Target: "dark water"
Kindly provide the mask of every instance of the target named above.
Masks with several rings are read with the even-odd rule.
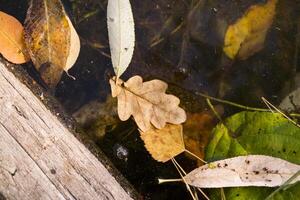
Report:
[[[257,107],[264,107],[260,99],[263,96],[276,105],[295,87],[295,77],[300,71],[298,55],[300,21],[299,17],[300,1],[288,0],[278,0],[274,21],[268,32],[263,49],[254,55],[245,60],[232,61],[225,56],[222,50],[224,38],[224,30],[242,16],[251,5],[267,2],[263,0],[203,0],[203,6],[199,6],[196,0],[131,0],[136,26],[136,47],[132,63],[122,78],[126,79],[136,74],[140,75],[146,80],[157,78],[169,83],[170,91],[181,98],[183,107],[189,112],[199,112],[206,108],[205,100],[198,96],[197,92],[207,93],[212,96],[233,101],[245,105]],[[74,67],[70,70],[70,74],[76,77],[76,82],[64,74],[60,83],[57,87],[55,95],[69,114],[73,114],[83,106],[94,100],[104,102],[110,93],[108,81],[113,74],[109,53],[108,40],[106,24],[106,1],[100,0],[65,0],[64,4],[80,36],[82,46],[79,58]],[[146,199],[190,199],[183,184],[175,184],[157,185],[157,177],[166,178],[180,178],[171,163],[161,164],[153,160],[145,149],[133,122],[128,122],[118,124],[116,129],[106,134],[102,139],[94,138],[94,140],[115,165]],[[13,15],[23,23],[27,8],[27,1],[23,0],[14,1],[8,0],[0,0],[0,10]],[[196,162],[180,155],[178,160],[188,172],[196,166]],[[230,107],[224,106],[224,117],[239,110]],[[31,64],[23,65],[36,79],[37,75]],[[219,21],[226,21],[222,26]]]

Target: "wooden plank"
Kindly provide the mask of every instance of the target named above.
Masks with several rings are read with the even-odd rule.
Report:
[[[125,200],[132,199],[118,183],[109,173],[102,163],[97,160],[69,131],[43,104],[37,97],[10,72],[0,62],[0,133],[1,135],[0,152],[0,193],[10,199],[43,199],[48,199],[43,196],[44,195],[51,199],[115,199]],[[28,195],[35,190],[35,196]]]

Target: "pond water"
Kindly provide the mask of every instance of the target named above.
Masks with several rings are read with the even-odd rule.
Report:
[[[234,0],[230,1],[222,0],[131,0],[132,8],[136,26],[136,45],[132,62],[122,78],[126,80],[134,75],[141,75],[145,80],[158,79],[163,80],[169,84],[169,92],[180,97],[182,106],[190,113],[196,113],[210,112],[205,100],[198,93],[204,93],[222,99],[253,107],[266,107],[261,100],[262,96],[277,106],[285,96],[300,84],[296,81],[300,71],[298,53],[300,37],[300,2],[292,0],[277,0],[274,18],[266,33],[262,48],[245,59],[231,59],[226,56],[223,50],[226,30],[230,25],[234,24],[248,12],[251,6],[267,4],[268,0]],[[178,173],[171,162],[159,163],[152,159],[146,150],[133,121],[119,122],[111,110],[115,110],[115,101],[110,98],[110,87],[108,81],[113,75],[113,71],[110,58],[106,21],[106,10],[107,0],[64,0],[65,7],[81,39],[81,52],[75,66],[68,72],[77,79],[75,81],[65,74],[56,89],[55,95],[69,114],[74,116],[84,125],[77,127],[80,131],[94,141],[128,180],[132,183],[144,199],[191,199],[183,183],[176,183],[157,185],[157,178],[179,178]],[[23,23],[29,3],[25,0],[13,1],[9,0],[0,0],[0,10],[13,15]],[[197,161],[180,154],[178,161],[187,172],[197,167]],[[224,117],[241,110],[229,106],[213,103]],[[23,66],[37,80],[38,76],[31,63]],[[210,124],[215,124],[218,120],[212,119]]]

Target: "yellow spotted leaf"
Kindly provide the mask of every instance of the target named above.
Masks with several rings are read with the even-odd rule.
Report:
[[[0,11],[0,52],[3,56],[5,58],[9,61],[16,64],[21,64],[26,62],[30,60],[29,55],[28,56],[23,38],[24,33],[22,24],[16,19],[13,17],[5,13]]]
[[[63,71],[68,71],[75,62],[79,53],[80,45],[78,36],[70,20],[67,15],[63,6],[60,0],[31,0],[30,3],[25,22],[25,41],[31,58],[36,68],[40,73],[42,78],[50,88],[54,88],[61,78]]]
[[[224,46],[223,50],[228,57],[232,59],[237,58],[242,60],[246,59],[262,49],[264,46],[266,36],[269,29],[272,24],[275,13],[277,0],[269,0],[264,4],[259,4],[251,6],[241,18],[237,20],[237,22],[229,26],[226,32],[224,42]]]
[[[183,123],[186,119],[186,114],[184,110],[179,107],[180,100],[176,96],[169,94],[165,94],[168,86],[165,82],[158,80],[154,80],[143,82],[143,79],[139,76],[132,76],[128,81],[124,82],[119,78],[116,84],[115,77],[109,81],[110,83],[112,92],[112,96],[118,98],[118,113],[119,117],[123,122],[129,119],[132,114],[136,123],[141,130],[145,132],[151,129],[152,125],[156,128],[161,129],[167,124],[165,123],[179,124]]]
[[[154,159],[160,162],[166,162],[170,160],[172,158],[185,151],[185,148],[183,138],[183,130],[182,125],[167,124],[163,129],[154,129],[154,128],[146,132],[144,132],[140,131],[141,137],[145,144],[145,146],[147,150],[151,155]]]

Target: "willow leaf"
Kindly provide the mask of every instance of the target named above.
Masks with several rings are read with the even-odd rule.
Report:
[[[135,42],[134,21],[131,6],[129,0],[109,0],[107,10],[107,18],[109,41],[111,54],[111,58],[114,70],[117,76],[120,77],[125,71],[128,67],[131,61],[134,49]]]

